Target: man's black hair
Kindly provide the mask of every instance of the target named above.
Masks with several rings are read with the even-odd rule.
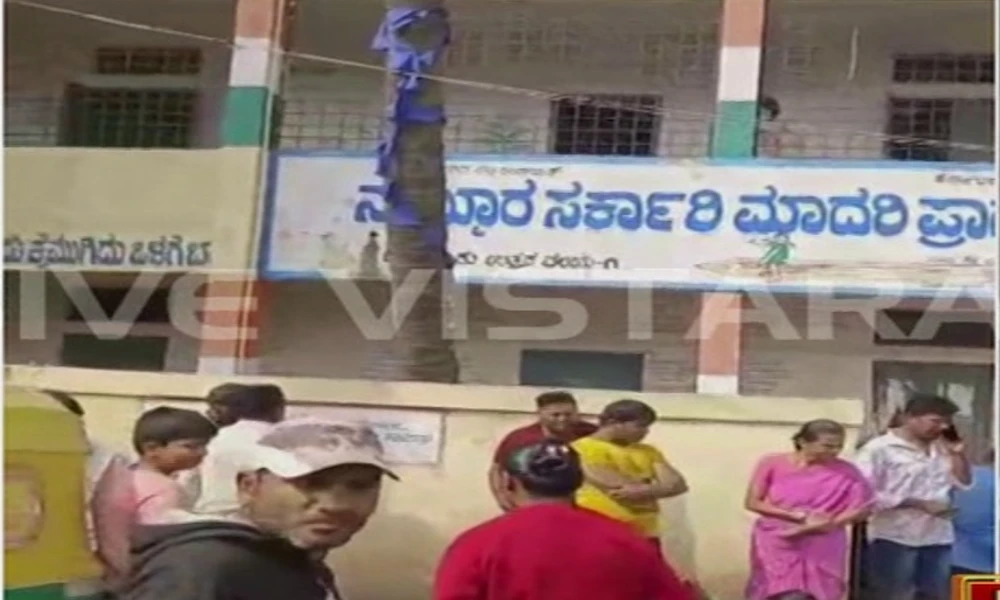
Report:
[[[655,422],[657,418],[656,412],[647,404],[637,400],[631,399],[622,399],[609,404],[604,408],[599,416],[599,423],[602,425],[616,423],[640,423],[644,425],[649,425]]]
[[[539,409],[548,406],[559,404],[577,404],[576,398],[571,393],[564,391],[551,391],[549,392],[544,392],[536,397],[536,405]]]
[[[960,409],[954,402],[949,399],[939,395],[923,393],[915,393],[909,398],[904,407],[903,412],[906,416],[917,417],[928,415],[935,415],[945,417],[951,417],[958,413]]]
[[[225,405],[229,397],[241,391],[247,387],[245,384],[242,384],[229,382],[216,386],[209,391],[207,395],[207,402],[210,404],[216,404]]]
[[[206,417],[200,413],[195,411],[170,407],[157,407],[143,413],[136,422],[133,429],[133,448],[141,455],[146,444],[154,444],[158,446],[164,446],[172,442],[182,440],[197,440],[210,441],[217,433],[219,428]]]
[[[85,415],[85,411],[78,401],[69,394],[65,392],[53,390],[48,390],[44,392],[58,402],[65,408],[78,417],[82,417]]]
[[[217,403],[225,408],[227,416],[237,421],[244,420],[270,421],[286,406],[286,398],[284,392],[279,386],[272,384],[257,384],[253,385],[242,385],[237,389],[233,389],[222,399]]]
[[[569,498],[577,491],[584,481],[584,476],[579,456],[568,444],[555,440],[545,440],[541,442],[520,448],[510,455],[504,466],[507,472],[521,483],[527,493],[537,498]]]

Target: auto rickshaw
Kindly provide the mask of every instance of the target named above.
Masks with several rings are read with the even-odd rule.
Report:
[[[100,597],[99,581],[101,566],[89,548],[86,526],[84,480],[89,447],[80,419],[43,391],[4,385],[4,599],[9,600],[95,600]]]

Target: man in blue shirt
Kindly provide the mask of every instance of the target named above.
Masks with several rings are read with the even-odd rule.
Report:
[[[954,521],[955,537],[952,554],[953,574],[985,574],[994,573],[995,563],[995,532],[997,520],[995,500],[997,472],[994,451],[989,451],[985,464],[974,465],[973,470],[973,484],[970,489],[955,491],[953,507],[955,511]]]

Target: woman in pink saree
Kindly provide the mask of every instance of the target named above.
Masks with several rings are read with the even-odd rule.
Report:
[[[794,452],[766,456],[757,465],[748,489],[745,504],[747,509],[760,515],[753,527],[751,542],[751,573],[746,592],[746,600],[844,600],[847,593],[848,526],[865,518],[873,499],[873,492],[868,482],[853,464],[838,458],[844,444],[845,432],[843,426],[834,421],[822,419],[807,422],[793,438]]]

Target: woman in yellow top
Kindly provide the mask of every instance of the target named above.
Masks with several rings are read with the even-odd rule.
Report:
[[[607,405],[599,417],[599,428],[593,435],[574,441],[572,446],[580,455],[585,475],[585,482],[576,495],[577,505],[627,523],[660,549],[659,500],[684,494],[688,489],[685,478],[668,463],[663,454],[653,446],[641,443],[657,418],[655,411],[645,403],[625,398]]]

